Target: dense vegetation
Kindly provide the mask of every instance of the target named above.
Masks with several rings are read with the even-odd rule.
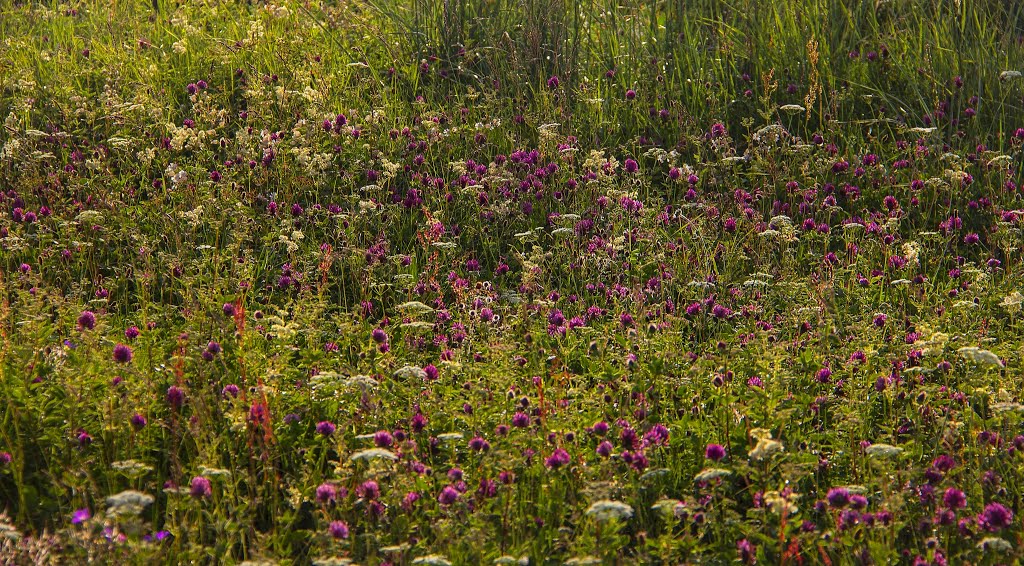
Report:
[[[611,564],[644,563],[881,564],[1014,563],[1023,558],[1024,402],[1021,302],[1024,207],[1024,4],[992,0],[800,1],[421,0],[229,1],[110,0],[68,3],[9,1],[0,6],[0,497],[0,563]]]

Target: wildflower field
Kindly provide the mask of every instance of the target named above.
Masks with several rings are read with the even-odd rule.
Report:
[[[1024,174],[1024,4],[995,0],[765,1],[755,0],[224,0],[97,0],[68,2],[0,1],[0,564],[554,565],[559,564],[1012,564],[1024,561]]]

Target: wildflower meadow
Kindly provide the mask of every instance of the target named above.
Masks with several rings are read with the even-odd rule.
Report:
[[[235,565],[1015,564],[1024,560],[1024,4],[999,0],[580,0],[0,0],[0,564]]]

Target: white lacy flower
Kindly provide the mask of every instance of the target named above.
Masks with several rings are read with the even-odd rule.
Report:
[[[608,500],[602,500],[594,503],[586,510],[586,514],[600,521],[606,521],[612,519],[625,520],[633,516],[634,511],[632,507],[627,504],[618,501]]]

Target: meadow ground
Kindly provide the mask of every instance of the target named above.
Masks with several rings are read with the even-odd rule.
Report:
[[[992,0],[796,1],[339,0],[221,1],[118,0],[63,2],[0,1],[0,539],[0,562],[15,564],[755,564],[1012,564],[1024,559],[1023,303],[1024,4]]]

